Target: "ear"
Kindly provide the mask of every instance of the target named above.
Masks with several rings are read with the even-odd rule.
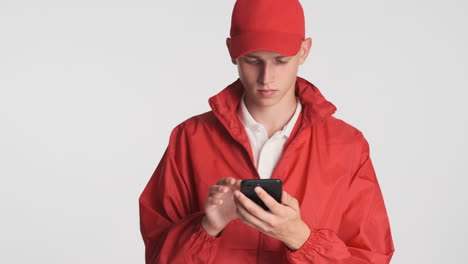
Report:
[[[226,43],[228,50],[229,54],[231,53],[229,52],[231,48],[231,39],[229,37],[226,39]],[[237,64],[237,61],[236,60],[231,58],[232,63],[235,65]]]
[[[301,47],[299,53],[299,65],[302,65],[305,61],[309,53],[312,46],[312,39],[310,38],[306,38],[306,39],[302,41]]]

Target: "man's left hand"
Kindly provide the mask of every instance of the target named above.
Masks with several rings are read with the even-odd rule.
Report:
[[[281,204],[279,203],[263,189],[257,186],[254,190],[260,198],[271,211],[266,211],[243,194],[239,190],[234,191],[235,200],[237,207],[237,213],[240,219],[246,224],[265,234],[284,242],[286,246],[292,250],[297,250],[306,242],[310,234],[310,229],[302,220],[300,216],[300,209],[298,201],[293,197],[283,190]]]

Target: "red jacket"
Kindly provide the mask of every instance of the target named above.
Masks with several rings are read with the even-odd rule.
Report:
[[[209,236],[200,225],[204,214],[204,205],[210,187],[223,177],[233,177],[243,179],[258,179],[259,175],[253,162],[253,156],[248,137],[236,112],[243,90],[242,84],[238,79],[208,101],[213,110],[190,118],[173,129],[168,145],[155,171],[139,199],[141,232],[146,248],[146,263],[244,263],[389,263],[394,251],[391,232],[384,202],[369,154],[369,146],[362,133],[357,129],[332,115],[337,108],[325,99],[315,85],[298,76],[295,89],[303,107],[298,120],[284,147],[284,151],[271,177],[281,179],[284,190],[299,200],[302,220],[311,228],[311,236],[299,250],[292,252],[280,241],[263,234],[244,224],[238,219],[228,224],[219,237]]]

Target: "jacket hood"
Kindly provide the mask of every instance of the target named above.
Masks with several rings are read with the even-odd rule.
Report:
[[[309,127],[334,114],[337,108],[331,102],[327,101],[317,87],[303,78],[297,76],[295,88],[295,93],[302,105],[302,109],[301,113],[302,117],[302,121],[301,128]],[[236,130],[242,125],[237,116],[237,112],[236,111],[242,97],[244,89],[239,77],[238,79],[229,85],[216,95],[210,97],[208,101],[213,113],[217,118],[226,128]]]

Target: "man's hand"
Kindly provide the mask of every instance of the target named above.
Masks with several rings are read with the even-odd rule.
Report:
[[[202,221],[202,226],[208,234],[216,237],[225,227],[228,223],[237,218],[236,207],[233,196],[233,191],[240,189],[240,184],[241,180],[237,180],[233,178],[223,178],[214,185],[210,187],[209,195],[205,202],[204,211],[205,209],[205,216]]]
[[[246,224],[265,234],[284,242],[286,246],[292,250],[297,250],[306,242],[310,234],[310,229],[302,220],[300,216],[300,210],[298,201],[283,190],[281,204],[279,203],[260,187],[256,187],[255,190],[258,196],[271,211],[266,211],[240,192],[239,190],[234,190],[235,201],[237,208],[237,213],[240,219]]]

